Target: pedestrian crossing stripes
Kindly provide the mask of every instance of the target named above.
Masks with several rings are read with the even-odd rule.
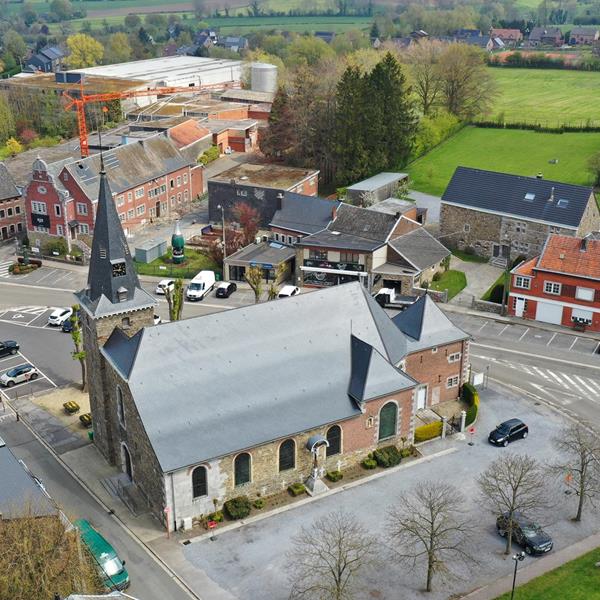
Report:
[[[11,264],[12,265],[14,261],[2,261],[4,262],[0,262],[0,277],[7,278],[11,276],[9,272],[9,268]]]
[[[6,312],[15,312],[27,314],[40,315],[49,310],[49,307],[43,306],[23,306],[19,307],[15,307],[10,309]]]

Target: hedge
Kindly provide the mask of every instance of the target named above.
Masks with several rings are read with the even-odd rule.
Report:
[[[436,421],[416,428],[414,438],[416,443],[417,443],[433,439],[441,436],[442,430],[442,421]]]
[[[376,461],[378,465],[384,468],[387,468],[398,465],[401,461],[402,457],[400,453],[396,447],[392,445],[375,450],[373,453],[373,457]]]
[[[298,483],[291,484],[288,488],[288,492],[293,496],[298,496],[304,493],[305,493],[306,489],[305,485],[302,483],[298,482]]]
[[[249,515],[251,511],[251,503],[247,496],[239,496],[225,502],[224,506],[229,517],[235,520],[243,519]]]
[[[332,482],[340,481],[343,477],[343,473],[341,471],[337,470],[335,471],[328,471],[326,474],[327,479]]]
[[[480,404],[479,394],[475,387],[469,383],[464,383],[462,390],[462,400],[469,405],[466,412],[466,426],[470,425],[476,420]]]

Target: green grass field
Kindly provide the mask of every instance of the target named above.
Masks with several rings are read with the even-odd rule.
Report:
[[[593,178],[586,168],[587,159],[593,154],[600,151],[600,133],[584,133],[550,134],[519,130],[504,130],[467,127],[448,140],[408,166],[413,189],[439,196],[443,193],[455,169],[458,165],[531,176],[541,171],[545,178],[574,184],[591,185]],[[559,159],[559,164],[549,164],[550,159]]]
[[[516,589],[515,597],[522,600],[600,600],[600,569],[594,566],[600,559],[600,549],[596,549],[547,573]],[[501,596],[496,600],[509,600],[510,593]]]
[[[504,113],[506,122],[523,121],[538,122],[552,126],[562,123],[583,124],[589,119],[600,125],[600,72],[590,72],[540,69],[498,68],[494,67],[489,69],[498,85],[498,92],[489,118],[495,120],[499,113]]]
[[[441,278],[437,281],[431,282],[430,289],[439,291],[448,290],[448,300],[452,299],[455,296],[463,289],[467,286],[467,281],[465,273],[461,271],[453,270],[449,270],[442,273]]]

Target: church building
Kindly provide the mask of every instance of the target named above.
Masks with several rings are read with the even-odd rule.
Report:
[[[375,448],[413,440],[416,407],[456,398],[467,373],[468,335],[454,326],[427,295],[392,320],[359,283],[345,284],[293,297],[153,326],[155,300],[140,287],[105,174],[101,172],[98,205],[88,284],[79,294],[91,400],[95,444],[107,461],[120,467],[146,508],[173,529],[191,525],[191,520],[212,512],[233,496],[247,495],[251,500],[285,490],[291,483],[304,482],[312,473],[315,439],[320,441],[317,453],[318,466],[326,470],[346,469],[363,460]]]

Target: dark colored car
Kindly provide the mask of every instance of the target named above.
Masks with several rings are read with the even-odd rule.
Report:
[[[518,439],[523,439],[527,437],[528,433],[528,426],[520,420],[515,418],[506,421],[497,426],[488,436],[488,441],[492,444],[506,447],[510,443]]]
[[[19,350],[19,346],[16,341],[10,340],[6,340],[4,341],[0,341],[0,357],[11,355],[15,355]]]
[[[223,298],[227,298],[233,293],[237,290],[237,285],[232,282],[220,282],[216,290],[216,297]]]
[[[78,311],[68,319],[64,321],[61,327],[63,332],[67,333],[71,333],[73,330],[73,324],[74,326],[73,320],[74,318],[79,319],[79,311]]]
[[[513,513],[512,538],[517,543],[522,546],[527,554],[543,554],[552,550],[553,546],[552,538],[537,524],[519,513]],[[503,537],[507,536],[509,522],[508,513],[504,513],[497,518],[496,527],[499,534]]]

